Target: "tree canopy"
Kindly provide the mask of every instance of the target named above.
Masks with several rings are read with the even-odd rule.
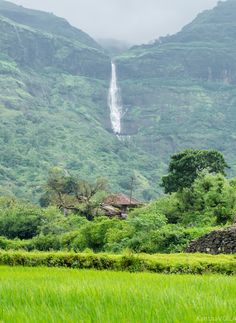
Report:
[[[49,173],[49,175],[46,186],[46,190],[45,194],[41,197],[40,202],[41,206],[47,206],[52,205],[57,207],[65,212],[70,211],[74,213],[79,213],[87,218],[87,219],[92,220],[95,213],[104,197],[106,189],[106,179],[99,178],[94,182],[89,182],[85,180],[81,180],[76,177],[69,174],[66,170],[59,168],[53,168]]]
[[[188,149],[176,154],[172,156],[169,166],[169,174],[162,178],[162,187],[164,187],[165,193],[169,193],[176,192],[184,188],[190,187],[201,172],[205,170],[209,172],[209,173],[225,175],[225,169],[229,167],[226,162],[223,155],[219,152],[214,150],[208,150]]]

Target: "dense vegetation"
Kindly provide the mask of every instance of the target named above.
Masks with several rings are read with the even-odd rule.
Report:
[[[236,63],[235,58],[236,2],[231,0],[221,3],[213,10],[202,14],[193,22],[176,35],[162,38],[152,44],[135,47],[116,58],[125,109],[122,121],[122,137],[118,138],[111,131],[107,101],[111,59],[106,51],[85,33],[73,27],[64,20],[53,15],[28,9],[0,0],[0,266],[0,296],[1,302],[0,321],[94,322],[151,321],[169,322],[174,319],[183,322],[222,320],[234,320],[235,298],[234,277],[207,276],[203,277],[153,275],[108,272],[107,270],[135,272],[142,271],[170,274],[191,274],[218,273],[228,275],[236,274],[235,255],[210,256],[184,253],[189,242],[213,230],[233,224],[236,212],[236,178],[225,178],[236,173],[235,154],[235,102]],[[105,198],[110,191],[130,192],[143,200],[153,200],[138,208],[129,210],[126,219],[106,214],[104,207]],[[71,269],[10,268],[3,265],[37,267],[66,267]],[[106,270],[102,273],[72,270],[72,268]],[[156,199],[162,185],[166,194]],[[167,176],[167,162],[172,154]]]
[[[111,190],[128,192],[132,175],[136,177],[135,195],[143,200],[150,200],[162,191],[156,184],[166,172],[170,155],[185,148],[197,147],[206,149],[215,148],[225,153],[226,159],[231,167],[227,174],[236,175],[235,152],[235,48],[234,44],[236,3],[230,0],[219,4],[216,9],[203,13],[176,35],[159,39],[154,44],[135,47],[116,58],[125,112],[122,123],[124,137],[122,142],[112,135],[107,104],[107,98],[110,76],[110,58],[104,49],[82,31],[69,25],[66,21],[51,14],[25,9],[5,1],[0,0],[0,114],[1,118],[0,133],[0,193],[30,200],[36,202],[43,191],[41,187],[45,181],[48,170],[55,166],[63,167],[72,173],[80,173],[81,177],[92,180],[98,177],[108,177]]]
[[[45,251],[52,250],[65,250],[82,251],[90,249],[96,252],[107,252],[118,253],[128,249],[133,252],[158,253],[170,253],[184,251],[190,241],[207,233],[219,226],[229,225],[233,223],[236,210],[236,188],[235,179],[228,180],[223,175],[226,165],[223,157],[220,153],[212,151],[187,150],[182,153],[173,156],[170,165],[177,161],[178,171],[184,173],[189,169],[189,163],[179,163],[179,156],[191,161],[190,166],[200,170],[190,186],[189,181],[183,182],[179,186],[179,180],[177,176],[175,192],[164,196],[155,201],[133,210],[129,210],[128,218],[122,220],[117,217],[109,217],[104,211],[102,205],[107,194],[104,180],[100,179],[93,183],[80,180],[60,169],[53,169],[49,174],[48,180],[45,186],[45,191],[40,200],[43,208],[10,198],[0,197],[0,249],[15,250],[23,249],[28,251],[35,250]],[[206,163],[204,168],[199,156],[203,156]],[[213,174],[208,172],[215,167]],[[209,161],[206,156],[210,157]]]
[[[69,250],[82,251],[88,248],[96,252],[120,252],[126,249],[137,252],[155,253],[184,251],[189,241],[209,232],[217,226],[231,224],[236,210],[235,180],[229,180],[224,177],[227,163],[218,151],[187,150],[172,156],[168,175],[163,178],[163,185],[167,193],[172,193],[129,213],[127,219],[123,221],[117,218],[108,218],[99,207],[106,190],[103,180],[96,177],[106,177],[110,186],[108,190],[130,191],[130,174],[135,180],[134,195],[150,200],[160,188],[161,176],[167,168],[167,157],[182,146],[198,146],[209,147],[216,146],[225,151],[229,161],[234,154],[234,114],[234,83],[233,74],[227,70],[222,79],[213,72],[213,67],[194,64],[194,57],[198,56],[199,40],[194,38],[199,25],[217,19],[219,29],[226,23],[218,17],[236,5],[231,0],[220,4],[213,11],[203,14],[176,36],[159,40],[152,45],[134,48],[117,59],[123,92],[126,111],[124,123],[130,119],[129,131],[133,131],[138,124],[139,134],[119,141],[110,131],[107,96],[110,74],[110,59],[101,47],[87,35],[71,26],[63,20],[49,14],[25,9],[0,0],[0,73],[0,109],[1,119],[0,170],[1,196],[11,196],[0,198],[0,244],[3,249],[48,250]],[[179,60],[185,57],[177,50],[179,45],[189,58],[180,64]],[[211,78],[204,79],[203,67],[208,68]],[[46,182],[47,171],[56,165],[51,174]],[[235,23],[231,14],[227,26]],[[41,207],[32,204],[40,199]],[[213,46],[207,37],[208,46]],[[234,161],[230,171],[234,172]]]
[[[128,273],[99,272],[49,268],[18,268],[0,267],[0,288],[1,308],[0,319],[5,322],[21,322],[112,322],[168,322],[177,321],[187,323],[191,322],[219,320],[224,321],[234,321],[235,313],[235,277],[213,276],[170,276],[141,273],[132,274]]]
[[[216,149],[224,153],[228,162],[232,166],[228,173],[234,175],[236,171],[235,154],[236,150],[235,141],[235,125],[236,115],[235,111],[236,53],[235,37],[236,33],[236,2],[232,0],[218,2],[217,8],[202,13],[191,23],[185,27],[176,35],[161,38],[149,45],[136,46],[116,58],[124,106],[127,111],[123,121],[123,127],[124,133],[132,135],[132,140],[148,154],[153,161],[161,157],[158,167],[158,174],[164,174],[170,155],[186,148],[196,147],[206,149]]]
[[[81,176],[92,180],[98,177],[108,177],[111,188],[117,191],[129,189],[130,176],[134,173],[137,179],[136,194],[143,198],[149,198],[153,193],[153,189],[145,174],[145,169],[149,169],[149,180],[157,171],[153,166],[154,164],[145,153],[135,147],[133,142],[120,142],[111,132],[107,99],[110,77],[110,58],[101,47],[86,34],[69,25],[66,21],[53,15],[26,9],[0,0],[0,114],[1,118],[0,131],[0,193],[15,196],[36,202],[42,192],[42,185],[45,181],[48,170],[55,166],[63,167],[71,172],[80,172]]]
[[[225,169],[230,167],[226,163],[222,154],[216,151],[210,151],[193,149],[189,149],[177,154],[173,155],[169,166],[169,174],[162,178],[162,186],[164,187],[165,193],[169,193],[176,192],[185,188],[191,187],[194,182],[202,171],[206,170],[210,173],[219,173],[226,176]]]
[[[0,251],[0,265],[35,267],[64,267],[78,269],[85,269],[108,270],[119,271],[142,272],[147,272],[171,274],[205,274],[216,273],[228,275],[236,275],[236,267],[235,256],[231,255],[218,255],[182,254],[168,255],[164,254],[146,255],[143,254],[135,255],[131,253],[125,253],[121,255],[101,254],[96,254],[89,252],[83,253],[61,252],[55,253],[49,252],[6,252]]]

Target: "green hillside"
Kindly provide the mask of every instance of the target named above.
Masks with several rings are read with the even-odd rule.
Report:
[[[28,9],[0,0],[0,157],[0,194],[8,194],[36,201],[40,197],[49,169],[55,166],[65,167],[68,171],[90,179],[100,176],[108,178],[111,191],[129,191],[131,174],[136,176],[134,195],[142,199],[148,199],[156,196],[161,190],[159,186],[161,176],[165,174],[170,156],[175,152],[187,147],[217,149],[224,153],[231,168],[230,175],[236,175],[236,162],[234,157],[236,150],[235,138],[236,104],[236,2],[231,0],[221,3],[213,10],[202,13],[179,33],[172,36],[161,38],[151,45],[136,46],[116,58],[124,108],[122,127],[124,137],[121,141],[112,133],[107,100],[111,71],[111,60],[106,51],[84,32],[71,26],[68,22],[51,14]]]
[[[213,148],[217,149],[224,153],[231,167],[231,174],[236,174],[236,164],[235,160],[236,146],[235,142],[236,134],[235,128],[236,114],[236,2],[232,0],[220,2],[215,9],[203,12],[195,20],[176,35],[161,38],[150,45],[137,46],[117,57],[118,71],[122,89],[124,107],[128,110],[123,121],[123,131],[127,134],[132,134],[137,146],[145,150],[150,157],[155,156],[161,157],[162,162],[166,164],[171,154],[184,148],[195,147],[208,149]]]
[[[65,19],[57,17],[55,15],[41,11],[32,10],[19,6],[7,1],[0,0],[0,15],[10,19],[16,23],[26,25],[39,30],[59,36],[72,39],[80,42],[94,48],[100,48],[98,44],[88,35],[82,31],[70,25]]]
[[[0,128],[0,174],[1,194],[9,194],[37,201],[41,193],[43,184],[51,167],[58,166],[64,167],[82,177],[93,178],[97,176],[108,177],[112,190],[128,189],[131,170],[147,167],[148,159],[145,155],[137,162],[136,157],[137,150],[131,147],[133,143],[121,143],[111,132],[107,98],[110,79],[110,59],[95,41],[87,35],[71,26],[63,20],[52,15],[26,9],[1,1],[0,6],[0,112],[1,119]],[[152,189],[147,180],[140,175],[145,185],[141,185],[141,189]]]

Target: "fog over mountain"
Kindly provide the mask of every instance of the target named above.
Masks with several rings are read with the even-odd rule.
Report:
[[[109,38],[123,40],[130,43],[143,43],[159,37],[174,33],[180,30],[185,24],[190,22],[198,13],[204,10],[213,8],[217,4],[217,0],[98,0],[28,0],[14,0],[13,2],[29,8],[37,9],[47,11],[68,19],[70,23],[82,29],[95,38]]]

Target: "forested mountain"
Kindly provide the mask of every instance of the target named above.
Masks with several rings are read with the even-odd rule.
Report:
[[[137,46],[114,58],[116,63],[123,104],[122,132],[124,136],[121,141],[112,133],[107,99],[111,74],[111,59],[104,49],[85,33],[73,27],[66,21],[51,14],[28,9],[0,0],[0,178],[1,194],[11,194],[37,201],[41,193],[49,169],[54,166],[60,166],[89,179],[99,176],[108,178],[111,191],[129,191],[130,176],[134,174],[136,178],[135,195],[143,199],[151,198],[161,190],[158,184],[160,178],[166,171],[170,155],[186,147],[207,148],[215,148],[224,153],[228,162],[232,166],[231,173],[236,175],[236,164],[234,156],[236,151],[235,135],[236,107],[236,2],[232,0],[222,2],[213,10],[202,13],[189,25],[176,35],[162,38],[150,45]]]
[[[20,197],[28,198],[36,201],[39,197],[49,169],[54,166],[61,166],[84,177],[90,178],[98,176],[109,177],[113,190],[120,190],[119,181],[123,181],[121,170],[128,176],[130,169],[135,162],[134,150],[125,144],[121,144],[111,132],[107,98],[110,79],[110,58],[100,46],[87,35],[71,26],[62,19],[46,13],[25,9],[4,1],[0,1],[0,115],[1,119],[0,128],[0,181],[2,194],[15,194]]]
[[[152,44],[134,47],[117,58],[118,72],[122,89],[123,103],[127,112],[123,121],[123,132],[131,135],[138,146],[146,150],[150,157],[158,155],[162,157],[162,163],[166,162],[172,153],[187,147],[210,148],[215,148],[223,152],[232,167],[231,173],[236,174],[235,155],[236,151],[235,132],[236,113],[236,1],[230,0],[224,2],[220,2],[216,8],[202,13],[190,24],[183,28],[183,30],[175,35],[161,38]]]

